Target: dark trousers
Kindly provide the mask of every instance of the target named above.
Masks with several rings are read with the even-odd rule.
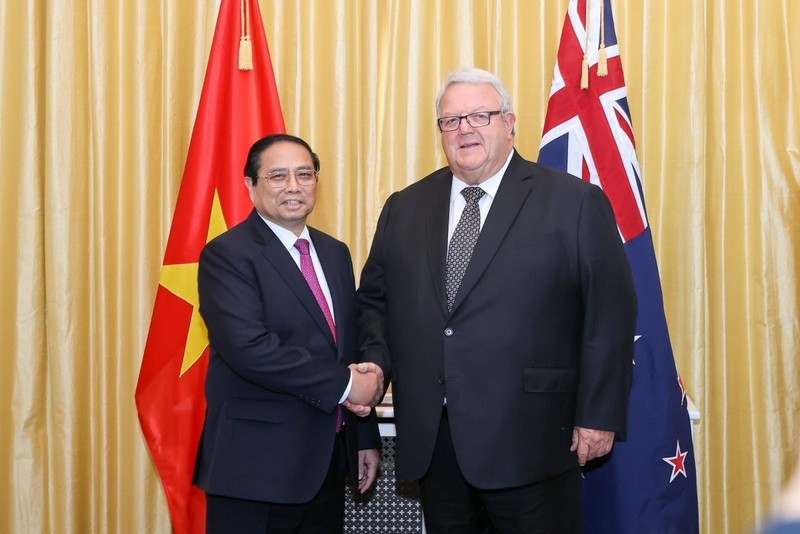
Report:
[[[342,534],[344,526],[344,512],[346,453],[343,435],[337,435],[332,460],[327,474],[319,491],[311,501],[301,504],[280,504],[246,500],[207,494],[207,534],[216,534]]]
[[[427,533],[432,534],[553,534],[581,533],[581,481],[579,467],[549,479],[525,486],[493,490],[483,490],[470,485],[464,478],[456,460],[446,410],[441,421],[430,469],[420,481],[421,500]]]

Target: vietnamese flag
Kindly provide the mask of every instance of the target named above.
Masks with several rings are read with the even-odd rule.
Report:
[[[196,119],[166,249],[135,397],[140,422],[166,494],[174,530],[177,534],[205,532],[205,494],[192,483],[196,455],[205,419],[206,406],[204,387],[208,363],[207,331],[198,311],[197,264],[201,250],[208,241],[244,219],[253,208],[244,183],[243,169],[249,148],[256,140],[269,134],[286,132],[262,20],[257,0],[222,0]]]

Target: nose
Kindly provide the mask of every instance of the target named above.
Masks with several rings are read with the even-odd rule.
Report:
[[[469,133],[473,131],[474,131],[474,127],[471,126],[466,118],[467,117],[465,117],[460,120],[458,129],[459,133]]]
[[[290,172],[288,178],[286,182],[285,188],[289,190],[294,191],[300,190],[300,184],[296,177],[295,172]]]

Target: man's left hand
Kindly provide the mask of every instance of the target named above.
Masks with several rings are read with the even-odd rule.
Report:
[[[366,450],[360,450],[358,454],[358,489],[361,494],[365,493],[372,485],[376,479],[377,469],[380,463],[380,452],[376,449],[370,449]]]
[[[612,450],[615,432],[610,431],[598,430],[579,427],[574,427],[572,443],[570,451],[577,452],[580,467],[583,466],[589,461],[607,454]]]

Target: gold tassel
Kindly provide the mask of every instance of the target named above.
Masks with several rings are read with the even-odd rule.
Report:
[[[587,54],[583,54],[582,67],[580,87],[582,89],[588,89],[589,85],[589,78],[588,58]]]
[[[608,72],[607,61],[607,54],[605,46],[604,23],[604,0],[600,3],[600,45],[598,57],[598,62],[597,75],[603,77],[607,76]]]
[[[607,76],[608,72],[607,61],[607,54],[606,49],[604,44],[601,44],[599,51],[597,74],[598,76],[603,77]]]
[[[239,70],[253,70],[252,45],[250,38],[243,35],[240,40],[239,47],[238,66]]]
[[[239,70],[253,70],[252,42],[251,41],[249,27],[249,0],[241,0],[240,4],[241,22],[241,32],[238,57],[238,66]]]

